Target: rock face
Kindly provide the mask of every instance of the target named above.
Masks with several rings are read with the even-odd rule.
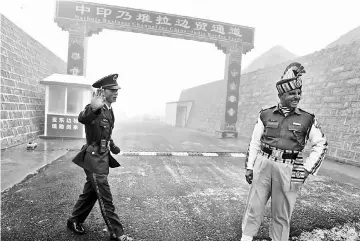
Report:
[[[325,48],[331,48],[337,46],[335,45],[350,44],[353,42],[357,40],[360,40],[360,26],[358,26],[358,27],[354,29],[339,37],[338,39],[331,43],[326,46]]]
[[[1,128],[1,149],[17,145],[28,141],[43,133],[44,129],[45,107],[45,87],[37,82],[54,73],[66,73],[66,63],[13,23],[0,13],[1,25],[1,118],[0,122]]]
[[[294,59],[299,56],[292,53],[283,47],[281,46],[276,46],[261,55],[253,61],[243,70],[242,69],[242,73],[246,73],[256,71],[256,70],[265,68],[279,64],[283,62],[288,61]]]

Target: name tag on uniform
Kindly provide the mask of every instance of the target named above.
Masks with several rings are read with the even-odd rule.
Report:
[[[293,125],[300,126],[302,125],[299,123],[293,122]]]

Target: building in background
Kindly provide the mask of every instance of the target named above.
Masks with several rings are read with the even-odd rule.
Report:
[[[178,101],[176,102],[167,102],[166,105],[164,122],[169,125],[173,126],[182,127],[186,127],[186,124],[190,114],[192,105],[193,105],[193,101]]]

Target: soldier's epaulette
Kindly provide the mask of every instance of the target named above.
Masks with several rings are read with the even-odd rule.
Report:
[[[311,113],[300,108],[298,108],[299,110],[308,114],[314,117],[315,117],[315,114]]]
[[[266,108],[261,109],[259,113],[261,113],[266,110],[273,109],[277,107],[277,105],[276,105]]]

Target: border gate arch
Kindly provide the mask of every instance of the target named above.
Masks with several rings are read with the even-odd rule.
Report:
[[[169,37],[211,43],[213,44],[226,55],[224,73],[224,80],[227,85],[226,91],[225,112],[221,122],[220,128],[216,130],[217,137],[221,138],[228,137],[237,137],[236,125],[238,109],[239,87],[240,82],[242,54],[245,54],[254,48],[254,36],[255,28],[204,19],[203,19],[138,9],[95,3],[76,1],[57,0],[55,16],[54,20],[62,30],[69,32],[67,72],[68,75],[86,76],[87,44],[89,38],[94,34],[98,34],[104,29],[124,31]]]

